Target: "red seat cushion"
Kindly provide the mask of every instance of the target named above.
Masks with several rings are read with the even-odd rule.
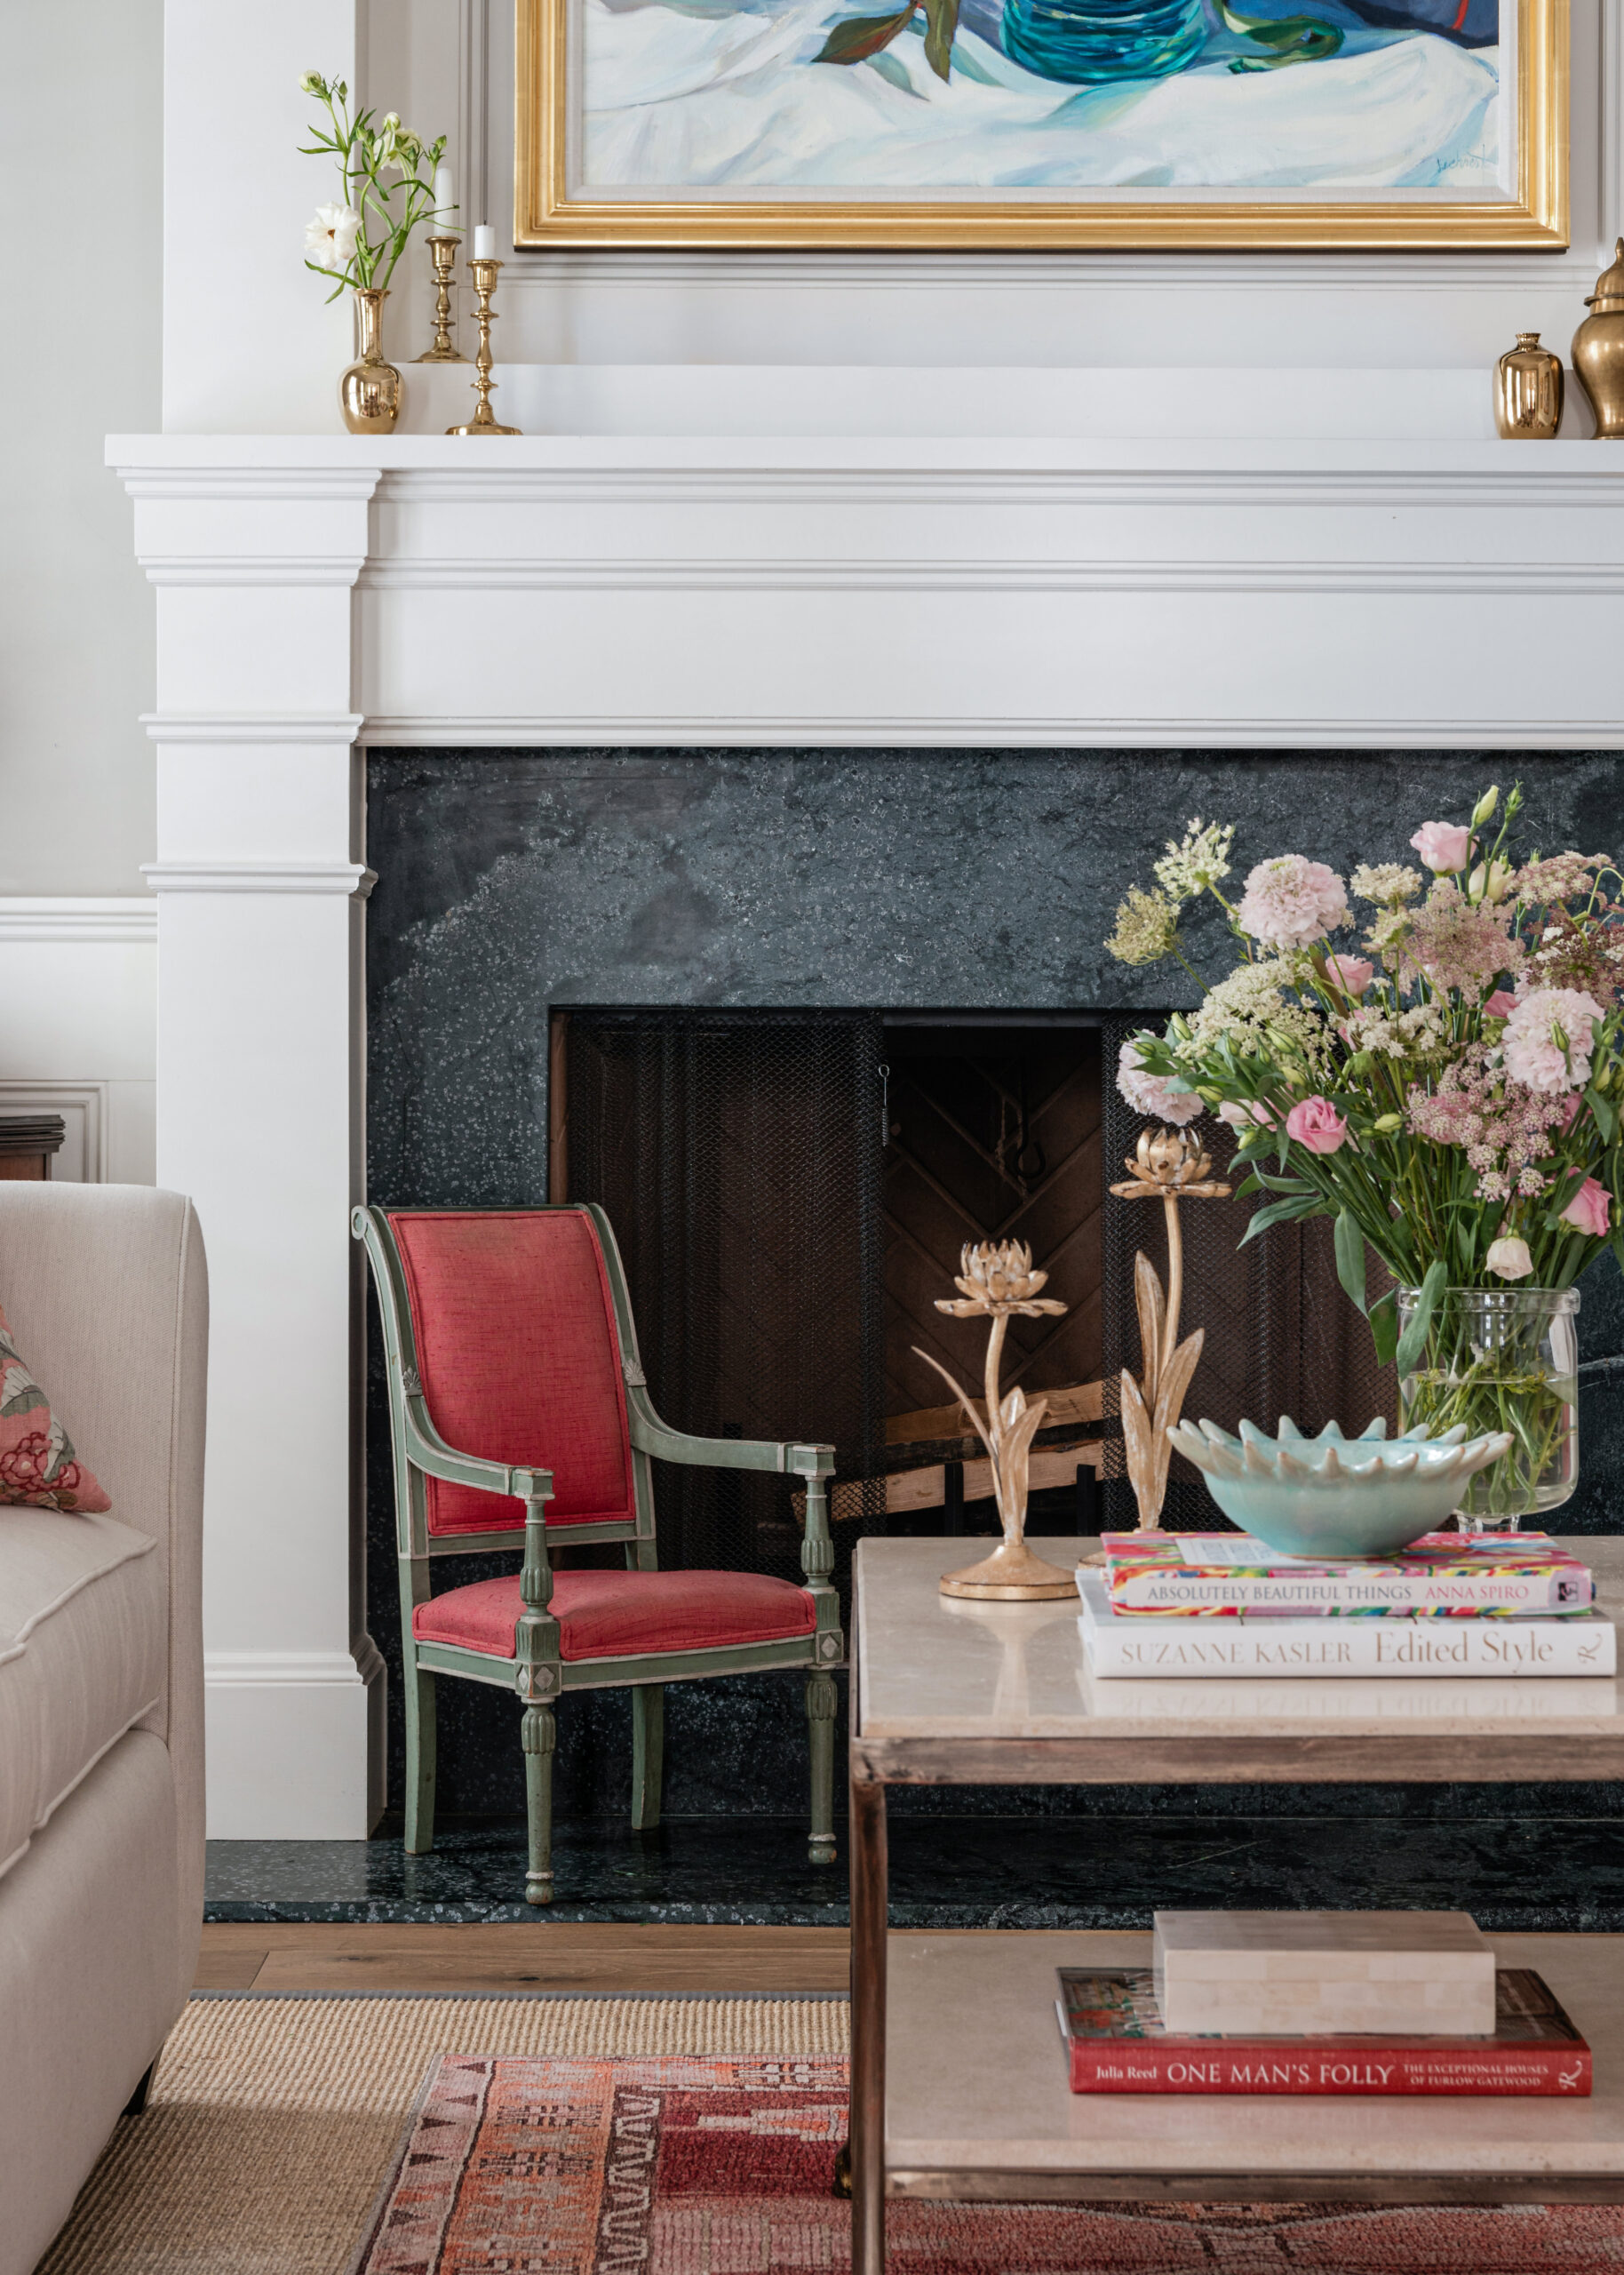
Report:
[[[546,1511],[549,1527],[634,1520],[633,1484],[619,1343],[608,1277],[594,1225],[584,1209],[392,1212],[388,1217],[401,1255],[426,1401],[436,1428],[451,1449],[505,1464],[551,1469],[555,1494]],[[523,1503],[431,1477],[426,1481],[429,1534],[445,1536],[523,1525]]]
[[[809,1634],[815,1626],[815,1601],[807,1591],[784,1580],[755,1574],[710,1570],[657,1572],[583,1570],[555,1573],[550,1610],[560,1624],[561,1656],[565,1661],[714,1648]],[[448,1591],[415,1608],[412,1624],[417,1639],[447,1643],[506,1658],[514,1654],[516,1622],[522,1608],[517,1573]]]

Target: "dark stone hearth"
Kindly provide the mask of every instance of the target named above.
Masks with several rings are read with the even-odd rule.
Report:
[[[1624,760],[1613,753],[884,751],[532,751],[370,754],[368,859],[379,879],[368,907],[370,1191],[395,1205],[494,1205],[545,1199],[549,1012],[566,1006],[1156,1010],[1194,994],[1176,967],[1130,971],[1103,953],[1116,903],[1188,816],[1235,820],[1240,867],[1278,850],[1304,850],[1347,873],[1358,858],[1398,858],[1421,819],[1464,816],[1486,781],[1524,781],[1529,847],[1615,850],[1624,839]],[[1466,1905],[1492,1925],[1624,1926],[1624,1836],[1612,1789],[1522,1791],[1462,1786],[1446,1795],[1383,1787],[1326,1806],[1310,1792],[917,1794],[898,1807],[897,1888],[904,1904],[961,1906],[966,1917],[1137,1922],[1158,1888],[1189,1903],[1417,1902]],[[561,1885],[592,1886],[588,1916],[814,1918],[845,1897],[796,1863],[805,1752],[799,1682],[762,1679],[670,1692],[665,1830],[641,1843],[623,1830],[631,1743],[624,1694],[568,1699],[560,1715]],[[383,1905],[442,1902],[485,1918],[512,1893],[516,1834],[460,1832],[436,1858],[405,1864],[394,1843],[334,1844],[334,1903]],[[1611,1531],[1624,1484],[1624,1292],[1609,1261],[1584,1289],[1583,1483],[1563,1529]],[[440,1685],[442,1806],[501,1819],[521,1805],[515,1709],[503,1695],[450,1680]],[[369,1624],[399,1671],[387,1441],[374,1421],[370,1473]],[[217,1903],[299,1893],[310,1868],[269,1846],[233,1865],[225,1847]],[[1198,962],[1226,970],[1227,941],[1206,915],[1191,930]],[[400,1795],[399,1681],[391,1682],[391,1795]]]

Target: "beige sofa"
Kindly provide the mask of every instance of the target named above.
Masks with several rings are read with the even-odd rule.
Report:
[[[201,1535],[208,1288],[196,1217],[186,1200],[147,1188],[0,1182],[0,1300],[25,1359],[114,1504],[111,1515],[91,1518],[0,1505],[0,2275],[27,2275],[47,2247],[120,2115],[135,2095],[187,1996],[199,1946],[203,1868]]]

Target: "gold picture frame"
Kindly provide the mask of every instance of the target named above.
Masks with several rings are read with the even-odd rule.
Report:
[[[518,248],[638,246],[778,249],[1046,250],[1564,250],[1568,243],[1569,0],[1500,0],[1516,23],[1516,194],[1500,196],[1431,195],[1351,198],[1079,196],[1075,202],[924,195],[869,199],[795,194],[753,199],[589,194],[571,182],[571,103],[580,76],[569,44],[580,0],[516,0],[515,244]]]

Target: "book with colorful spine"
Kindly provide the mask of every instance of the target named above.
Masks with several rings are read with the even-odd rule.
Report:
[[[1596,1593],[1589,1568],[1543,1532],[1493,1536],[1430,1533],[1392,1557],[1321,1562],[1284,1556],[1246,1534],[1178,1534],[1147,1532],[1103,1536],[1106,1589],[1112,1614],[1130,1616],[1493,1618],[1564,1616],[1588,1612]]]

